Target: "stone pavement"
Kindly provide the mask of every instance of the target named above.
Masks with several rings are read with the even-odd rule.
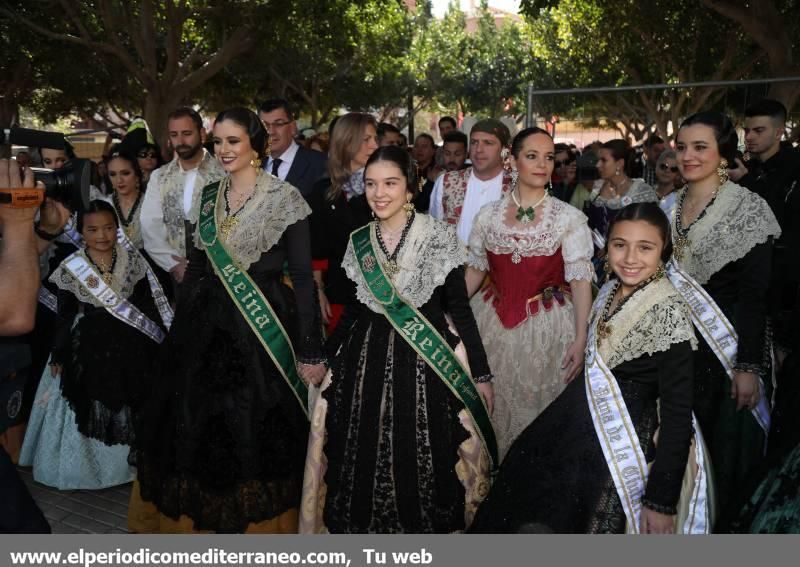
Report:
[[[35,482],[32,475],[32,468],[18,468],[19,473],[50,524],[53,533],[68,534],[82,534],[127,533],[127,513],[131,484],[100,490],[86,491],[82,490],[70,491],[60,491]]]

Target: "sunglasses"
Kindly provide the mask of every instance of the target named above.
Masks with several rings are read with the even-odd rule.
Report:
[[[669,166],[666,164],[661,163],[659,167],[663,171],[670,171],[673,173],[677,173],[679,170],[677,166]]]
[[[157,156],[156,152],[141,152],[137,154],[137,157],[142,159],[147,158],[155,159],[158,157]]]
[[[574,162],[576,160],[572,159],[566,159],[568,160],[558,161],[559,160],[554,161],[554,164],[556,168],[558,168],[566,166]]]

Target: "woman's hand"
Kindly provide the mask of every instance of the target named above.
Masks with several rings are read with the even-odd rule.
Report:
[[[308,364],[298,363],[298,372],[302,380],[308,385],[318,386],[322,381],[327,371],[326,365],[322,363],[310,365]]]
[[[61,364],[59,364],[53,363],[49,365],[51,376],[52,377],[54,378],[60,375],[63,368]]]
[[[482,396],[485,402],[490,417],[493,413],[493,404],[494,400],[493,389],[491,382],[484,382],[482,383],[476,383],[476,387],[479,392]]]
[[[641,511],[640,522],[640,534],[672,534],[675,530],[675,516],[660,513],[643,506]]]
[[[587,339],[585,335],[579,335],[569,347],[562,361],[561,367],[564,371],[563,379],[565,384],[571,382],[579,373],[583,367],[586,344]]]
[[[330,321],[332,316],[332,312],[331,308],[330,303],[325,293],[321,287],[318,290],[318,295],[321,312],[322,322],[326,325],[328,325]]]
[[[736,371],[731,384],[731,399],[736,400],[738,411],[745,407],[749,409],[755,408],[759,401],[760,397],[760,388],[759,379],[756,374],[749,372],[740,372]]]

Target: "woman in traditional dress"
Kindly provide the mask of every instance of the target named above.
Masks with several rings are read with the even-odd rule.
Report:
[[[619,138],[603,143],[597,151],[598,156],[597,167],[600,177],[595,183],[589,198],[585,205],[584,211],[588,217],[588,224],[593,233],[597,253],[595,260],[598,277],[603,280],[605,275],[602,251],[605,247],[605,240],[610,223],[622,207],[632,203],[643,202],[657,202],[658,198],[653,188],[640,178],[631,179],[628,175],[633,157],[628,142]]]
[[[369,159],[365,172],[366,198],[377,219],[352,234],[343,262],[344,271],[355,285],[358,301],[347,306],[335,333],[330,337],[331,370],[314,411],[305,476],[301,532],[366,533],[443,533],[464,530],[488,487],[487,478],[490,454],[494,454],[493,434],[482,396],[491,409],[492,377],[466,293],[463,265],[467,257],[453,227],[414,210],[411,203],[417,187],[415,169],[407,152],[392,145],[378,149]],[[463,346],[472,376],[463,367]],[[446,310],[461,340],[450,330]]]
[[[151,260],[145,249],[141,229],[141,206],[144,195],[146,184],[137,159],[124,152],[118,151],[111,154],[107,164],[108,175],[112,188],[111,199],[122,229],[128,238],[150,265],[154,271],[167,295],[171,300],[173,287],[171,278],[168,273]]]
[[[585,379],[572,381],[565,390],[516,440],[502,465],[489,495],[477,513],[472,532],[586,533],[669,533],[677,531],[707,532],[709,493],[703,458],[689,471],[697,483],[686,494],[691,518],[677,520],[681,491],[692,439],[692,407],[693,353],[696,342],[687,305],[664,274],[664,263],[670,258],[671,246],[668,221],[655,203],[643,203],[623,207],[609,229],[608,259],[615,278],[602,288],[592,308]]]
[[[520,131],[512,145],[512,163],[518,174],[515,187],[501,200],[485,205],[476,217],[469,243],[467,287],[469,293],[474,295],[489,273],[492,282],[484,291],[473,296],[471,303],[496,380],[494,388],[495,408],[492,418],[502,458],[516,436],[559,395],[566,385],[581,370],[586,339],[587,319],[591,304],[592,242],[585,216],[572,206],[549,195],[547,188],[554,166],[554,144],[549,134],[537,127]]]
[[[720,113],[702,112],[687,118],[678,130],[676,148],[678,165],[688,186],[678,193],[671,217],[676,260],[680,268],[700,284],[710,298],[699,319],[707,319],[715,304],[729,322],[720,323],[707,331],[716,335],[731,324],[734,330],[712,350],[705,333],[695,360],[694,410],[711,452],[720,506],[719,529],[724,530],[752,490],[752,474],[763,457],[765,432],[769,427],[768,397],[760,385],[768,370],[766,344],[766,298],[771,268],[772,240],[780,234],[780,228],[768,205],[761,197],[727,179],[727,167],[734,162],[737,145],[736,131],[730,119]],[[734,351],[723,355],[724,366],[713,350],[730,349]]]
[[[377,123],[371,115],[360,113],[349,113],[338,120],[332,135],[328,157],[328,169],[329,177],[322,179],[313,187],[310,202],[313,212],[311,217],[312,251],[314,263],[314,275],[317,285],[323,321],[330,332],[334,330],[345,305],[355,301],[355,287],[345,274],[342,264],[350,233],[370,221],[370,212],[364,194],[364,167],[369,157],[377,148]]]
[[[307,391],[302,381],[320,381],[325,371],[320,322],[311,270],[310,240],[307,219],[310,209],[297,189],[260,169],[269,136],[258,117],[248,109],[234,108],[218,114],[213,131],[215,154],[228,174],[222,181],[204,187],[194,243],[173,327],[164,346],[160,379],[143,422],[144,437],[136,453],[138,484],[134,486],[129,514],[129,527],[135,531],[296,532],[308,428]],[[283,265],[287,261],[294,292],[283,281]]]
[[[162,290],[148,264],[133,248],[118,242],[118,221],[113,207],[105,201],[95,200],[86,211],[78,213],[77,226],[86,246],[64,260],[49,278],[58,288],[58,317],[55,342],[50,362],[39,384],[19,463],[33,468],[34,478],[39,482],[62,489],[87,489],[102,488],[130,482],[135,475],[128,463],[129,446],[134,439],[133,415],[147,396],[152,382],[158,345],[171,318],[171,314]]]

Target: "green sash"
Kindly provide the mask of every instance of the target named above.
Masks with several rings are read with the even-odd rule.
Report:
[[[206,248],[207,255],[217,275],[236,306],[294,393],[307,416],[308,392],[306,385],[300,378],[297,372],[293,347],[284,328],[265,297],[246,272],[238,268],[227,251],[217,237],[217,224],[215,212],[219,190],[219,181],[204,187],[200,207],[199,231],[201,239]]]
[[[446,341],[419,311],[404,301],[385,274],[377,259],[371,239],[372,223],[351,233],[350,237],[361,272],[370,291],[383,309],[384,314],[398,333],[429,365],[464,405],[470,415],[495,467],[499,464],[496,439],[486,407],[471,378]]]

